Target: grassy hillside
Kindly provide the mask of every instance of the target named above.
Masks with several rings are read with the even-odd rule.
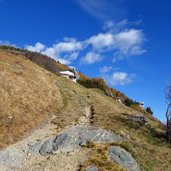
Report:
[[[19,140],[24,136],[35,128],[39,127],[44,121],[45,123],[48,114],[58,111],[56,110],[61,107],[62,103],[60,92],[53,81],[54,81],[53,74],[52,74],[40,67],[27,60],[22,56],[13,55],[4,51],[0,51],[0,148],[4,147]]]
[[[0,50],[0,133],[0,148],[4,147],[21,139],[46,122],[53,115],[53,121],[58,127],[63,128],[72,124],[77,124],[78,120],[81,116],[86,106],[92,106],[94,110],[95,116],[93,126],[100,127],[114,132],[122,136],[124,140],[116,144],[114,144],[124,148],[132,154],[135,159],[136,159],[142,170],[149,171],[170,171],[171,165],[171,149],[165,138],[165,129],[161,123],[151,115],[146,112],[142,114],[145,115],[148,125],[132,119],[127,119],[141,115],[142,113],[120,103],[112,97],[106,96],[104,92],[97,87],[93,88],[87,88],[79,84],[54,74],[37,65],[28,59],[26,56],[19,52],[12,53],[5,50]],[[83,170],[87,165],[94,164],[103,170],[124,170],[116,164],[110,163],[107,158],[107,146],[111,144],[89,144],[88,147],[91,151],[87,161],[83,164],[81,169]]]
[[[68,70],[74,72],[76,72],[71,68],[70,68],[67,66],[60,63],[60,62],[53,59],[47,56],[36,52],[32,52],[27,50],[17,48],[10,46],[0,46],[0,49],[5,51],[11,54],[18,56],[22,55],[23,56],[27,59],[38,65],[43,68],[55,74],[55,75],[59,75],[59,72],[64,70]],[[101,90],[106,95],[118,100],[120,100],[125,104],[128,106],[138,109],[140,111],[142,111],[134,101],[121,92],[116,90],[117,89],[111,88],[109,87],[102,78],[90,78],[83,74],[84,73],[79,73],[80,78],[77,82],[87,88],[97,88]]]
[[[137,111],[122,104],[112,98],[107,96],[97,88],[88,89],[61,77],[57,77],[57,85],[59,88],[65,102],[63,107],[58,113],[53,121],[55,123],[61,126],[62,128],[71,124],[71,122],[77,122],[77,120],[80,116],[86,105],[94,106],[95,118],[93,125],[99,127],[112,131],[120,135],[125,138],[125,140],[116,145],[120,146],[131,152],[131,153],[136,159],[141,167],[142,170],[153,171],[151,170],[169,171],[171,166],[171,149],[165,138],[165,130],[163,126],[159,121],[149,114],[147,112],[146,115],[147,119],[151,126],[145,125],[139,122],[137,122],[130,120],[126,120],[127,116],[136,116],[142,114]],[[95,164],[104,170],[110,170],[114,168],[120,168],[113,164],[109,163],[106,156],[107,156],[107,146],[96,144],[90,146],[92,151],[89,160],[85,162],[85,166],[92,164]]]
[[[4,51],[14,55],[17,56],[22,56],[20,55],[24,56],[27,60],[28,59],[34,63],[51,72],[55,74],[59,74],[59,71],[67,70],[71,70],[72,72],[72,69],[67,66],[62,64],[47,56],[36,52],[32,52],[24,49],[21,49],[10,46],[4,46],[0,45],[0,49]]]

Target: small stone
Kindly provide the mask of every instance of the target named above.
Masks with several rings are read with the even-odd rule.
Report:
[[[27,156],[31,156],[31,153],[28,153]]]
[[[12,116],[8,116],[8,119],[11,120],[14,118]]]
[[[23,150],[24,153],[28,152],[26,151],[28,150]]]
[[[90,96],[92,95],[87,95],[88,98],[92,97]]]

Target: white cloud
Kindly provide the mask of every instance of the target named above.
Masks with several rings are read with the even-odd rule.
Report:
[[[80,52],[83,48],[83,43],[78,41],[74,38],[67,38],[65,37],[63,42],[59,42],[55,44],[54,43],[51,47],[47,47],[43,44],[39,42],[34,45],[35,46],[29,45],[30,46],[25,46],[26,49],[31,50],[29,51],[39,52],[43,54],[47,55],[59,61],[64,64],[70,64],[73,60],[77,59],[77,58],[79,54],[79,50]]]
[[[94,17],[104,22],[105,21],[111,19],[117,20],[125,15],[126,11],[125,9],[124,11],[124,6],[122,6],[123,1],[121,0],[75,0],[80,6],[84,10],[89,14]]]
[[[110,20],[105,22],[103,28],[103,30],[107,31],[111,33],[117,33],[124,30],[126,28],[130,28],[134,26],[140,26],[142,24],[142,20],[132,21],[128,21],[128,19],[124,19],[118,22],[115,22]]]
[[[109,32],[104,32],[94,35],[87,39],[86,40],[80,41],[74,38],[71,38],[65,37],[63,41],[59,42],[56,43],[49,47],[39,42],[34,45],[30,45],[25,47],[27,49],[31,51],[41,52],[39,53],[45,54],[65,64],[69,64],[76,60],[80,57],[80,52],[86,53],[85,57],[81,58],[81,62],[83,63],[90,64],[101,61],[103,56],[107,55],[107,53],[113,54],[113,62],[124,59],[131,56],[136,56],[145,53],[145,51],[143,47],[145,40],[145,35],[144,35],[142,30],[134,29],[124,29],[124,31],[114,32],[109,30]],[[125,26],[127,22],[127,20],[123,20],[116,25]],[[110,28],[114,27],[113,23],[109,21],[106,25]]]
[[[37,42],[34,46],[30,45],[26,46],[26,50],[27,49],[30,51],[37,52],[41,52],[45,49],[45,45],[39,42]]]
[[[56,52],[60,53],[61,52],[72,52],[77,50],[81,50],[82,48],[82,44],[81,43],[76,41],[77,40],[72,40],[70,41],[64,42],[60,42],[56,44],[53,46],[56,51]]]
[[[91,15],[99,19],[100,19],[104,20],[106,17],[106,12],[103,11],[106,11],[105,8],[107,5],[106,1],[104,0],[99,1],[97,0],[76,0],[85,11]]]
[[[109,76],[110,75],[105,75],[104,77],[108,84],[112,85],[114,86],[119,85],[123,86],[129,84],[134,81],[134,80],[136,77],[136,75],[135,74],[131,74],[124,72],[114,72],[113,74]]]
[[[113,46],[113,40],[114,42],[113,37],[113,35],[109,33],[104,33],[106,34],[100,33],[97,35],[95,35],[91,37],[87,40],[88,44],[91,44],[92,45],[94,49],[101,50],[105,48],[109,48],[112,44]]]
[[[105,73],[109,72],[112,68],[112,66],[104,66],[99,69],[99,70],[101,73]]]
[[[146,52],[142,47],[144,43],[145,39],[145,37],[142,31],[142,30],[131,29],[119,33],[115,35],[114,36],[114,45],[116,49],[116,53],[115,51],[113,61],[125,59],[123,58],[130,56],[135,56],[140,55]]]
[[[120,50],[123,54],[127,54],[129,50],[130,50],[136,46],[140,47],[144,41],[144,36],[141,30],[132,29],[130,30],[124,31],[119,33],[115,35],[114,36],[114,44],[116,48]]]
[[[103,30],[106,30],[110,33],[116,33],[122,30],[127,27],[127,26],[129,23],[127,19],[123,19],[125,20],[121,20],[120,22],[116,22],[110,21],[110,20],[104,23]]]
[[[113,28],[114,27],[114,23],[112,21],[108,21],[104,23],[103,29],[105,30],[109,30]]]
[[[145,40],[145,37],[142,31],[143,30],[131,29],[129,30],[123,31],[115,34],[113,33],[101,33],[97,35],[95,35],[91,37],[87,40],[88,44],[90,44],[93,46],[94,50],[103,51],[114,51],[117,56],[122,56],[123,59],[126,56],[130,56],[139,55],[145,52],[142,47]],[[121,60],[121,57],[120,58]]]
[[[71,64],[71,61],[70,61],[66,59],[58,58],[57,60],[61,63],[67,65]]]
[[[68,59],[72,61],[77,59],[79,55],[79,52],[75,52],[73,53],[70,55],[69,55]]]
[[[77,41],[76,39],[72,38],[68,39],[70,38],[65,39],[67,38],[63,39],[66,41],[64,42],[60,42],[55,44],[51,47],[47,48],[43,51],[43,53],[50,56],[54,58],[60,57],[62,53],[65,53],[70,54],[71,52],[72,56],[74,52],[80,51],[83,47],[82,43]]]
[[[102,60],[103,58],[101,55],[93,52],[90,52],[86,54],[86,56],[81,59],[81,63],[86,64],[91,64],[96,63]]]

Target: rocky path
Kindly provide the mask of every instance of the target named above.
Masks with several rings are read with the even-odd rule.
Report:
[[[79,125],[84,125],[88,126],[93,124],[94,120],[94,114],[95,116],[94,107],[93,106],[89,106],[85,108],[85,112],[84,112],[82,117],[79,119],[78,124]]]
[[[27,138],[13,145],[11,145],[5,149],[1,151],[0,152],[0,171],[12,171],[16,170],[21,167],[21,165],[25,162],[30,159],[31,155],[30,150],[30,146],[34,143],[43,139],[46,139],[52,136],[54,136],[57,130],[56,126],[51,124],[47,124],[47,125],[33,132],[33,134]]]
[[[42,140],[35,143],[30,146],[30,152],[31,156],[29,160],[26,161],[20,170],[25,171],[43,171],[41,170],[47,171],[51,170],[52,171],[74,171],[78,170],[80,164],[87,159],[87,158],[89,151],[88,149],[74,148],[74,142],[72,142],[69,138],[68,140],[63,147],[63,150],[57,150],[55,151],[54,147],[55,147],[54,143],[52,146],[52,142],[53,142],[55,137],[53,135],[53,138],[43,139]],[[83,115],[79,120],[77,124],[77,126],[89,126],[90,124],[91,110],[91,106],[86,106]],[[61,140],[66,137],[65,136],[65,131],[70,129],[70,128],[74,127],[74,124],[68,126],[64,129],[57,132],[55,134],[59,134],[59,138],[58,142],[56,139],[56,150],[58,145],[58,143],[65,143]],[[74,135],[72,134],[76,133],[74,129],[72,133],[72,131],[68,134],[72,135],[73,139],[75,139]],[[73,145],[69,146],[69,144],[73,144]]]
[[[62,130],[57,127],[51,123],[48,124],[44,127],[35,131],[31,136],[16,144],[12,145],[5,149],[0,152],[0,171],[76,171],[79,169],[79,165],[87,159],[90,149],[86,148],[81,148],[86,145],[86,143],[91,141],[99,143],[113,142],[117,142],[123,140],[120,136],[113,133],[100,128],[96,128],[92,126],[94,120],[95,114],[93,106],[86,107],[82,117],[79,119],[77,124],[69,126]],[[122,149],[118,149],[113,148],[109,149],[109,159],[115,161],[128,168],[128,170],[133,171],[139,171],[139,168],[136,162],[129,153]],[[129,169],[130,168],[136,168],[133,170]]]
[[[87,153],[85,150],[78,150],[73,153],[67,154],[62,153],[47,157],[48,156],[45,157],[37,153],[33,150],[33,146],[36,144],[40,144],[40,142],[43,142],[53,137],[63,131],[55,125],[49,122],[48,124],[43,127],[39,129],[34,131],[31,136],[15,144],[11,145],[5,149],[0,151],[0,171],[4,171],[27,170],[36,170],[34,171],[41,170],[51,170],[55,170],[59,171],[66,170],[77,170],[77,168],[81,161],[79,160],[85,158],[82,156],[88,156],[84,154]],[[91,109],[91,107],[86,107],[82,117],[79,119],[78,124],[81,125],[87,125],[87,127],[90,123]],[[74,126],[75,125],[71,125],[70,127]],[[46,167],[43,166],[46,164]],[[54,167],[55,169],[52,168]]]

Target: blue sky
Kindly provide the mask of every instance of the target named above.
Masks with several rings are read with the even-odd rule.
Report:
[[[171,78],[171,69],[170,65],[171,61],[171,37],[171,24],[170,20],[171,16],[171,1],[167,0],[163,1],[149,0],[71,0],[0,0],[0,44],[9,44],[46,54],[70,66],[74,66],[80,71],[91,77],[103,77],[109,85],[123,92],[130,97],[137,101],[144,101],[147,106],[151,106],[154,112],[154,115],[162,121],[165,121],[165,111],[166,107],[165,103],[164,92],[165,86]]]

